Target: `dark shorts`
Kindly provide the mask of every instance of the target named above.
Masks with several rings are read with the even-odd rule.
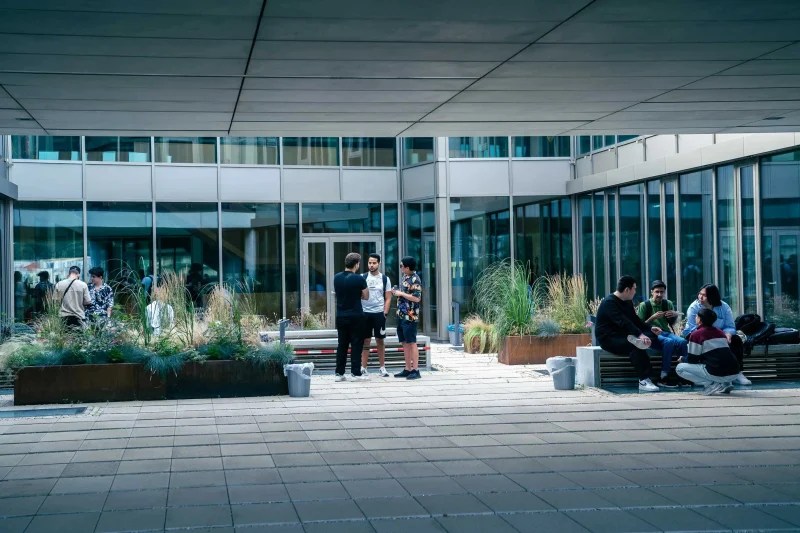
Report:
[[[382,339],[386,337],[386,316],[382,313],[364,313],[364,337],[365,339],[373,337],[377,339]]]
[[[416,343],[417,339],[417,322],[415,322],[404,320],[398,320],[397,331],[398,340],[402,343]]]

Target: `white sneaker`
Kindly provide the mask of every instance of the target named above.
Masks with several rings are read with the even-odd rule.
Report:
[[[644,350],[650,347],[644,340],[638,337],[632,335],[628,335],[627,338],[628,342],[629,342],[638,348]],[[650,381],[649,379],[648,377],[648,381]]]
[[[350,377],[351,380],[360,381],[364,381],[368,379],[368,375],[364,374],[358,376],[351,374]]]
[[[660,390],[659,387],[652,383],[651,378],[647,378],[644,380],[639,380],[639,392],[657,392]]]
[[[752,385],[752,381],[747,378],[744,374],[740,372],[733,381],[734,384],[743,385],[747,386]]]
[[[732,382],[728,382],[723,384],[723,388],[720,391],[721,393],[726,394],[730,394],[734,389]]]
[[[361,374],[364,375],[368,375],[368,373],[367,368],[363,367],[361,367]]]
[[[335,382],[342,382],[346,381],[346,379],[345,375],[335,374]]]
[[[390,375],[388,371],[387,371],[385,367],[380,367],[379,371],[379,375],[382,377],[389,377]]]
[[[702,394],[705,395],[712,395],[723,391],[727,386],[723,383],[716,382],[708,385],[703,389]]]

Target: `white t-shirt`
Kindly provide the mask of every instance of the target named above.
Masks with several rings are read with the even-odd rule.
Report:
[[[385,300],[384,287],[383,279],[385,274],[372,275],[371,273],[366,276],[367,287],[369,292],[369,300],[362,300],[362,308],[364,313],[383,313]],[[391,281],[387,275],[386,282],[386,290],[391,292]]]

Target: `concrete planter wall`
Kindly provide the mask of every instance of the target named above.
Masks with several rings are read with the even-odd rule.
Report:
[[[22,368],[17,375],[14,387],[14,405],[29,405],[36,404],[149,400],[280,395],[288,395],[288,381],[281,368],[269,366],[265,369],[257,368],[247,361],[226,361],[186,362],[177,375],[169,374],[164,378],[152,374],[139,364],[122,364],[71,365]]]
[[[500,363],[511,365],[530,364],[544,364],[548,357],[559,356],[575,356],[577,347],[589,345],[590,341],[590,334],[565,334],[547,338],[532,336],[509,336],[502,339],[498,357]]]

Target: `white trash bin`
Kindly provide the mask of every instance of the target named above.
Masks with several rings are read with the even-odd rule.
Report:
[[[289,397],[310,397],[311,376],[314,368],[314,363],[303,363],[301,364],[290,364],[284,365],[284,373],[288,380]]]
[[[556,356],[546,359],[546,366],[553,379],[554,390],[571,390],[575,388],[575,379],[576,375],[575,358],[571,357]]]

